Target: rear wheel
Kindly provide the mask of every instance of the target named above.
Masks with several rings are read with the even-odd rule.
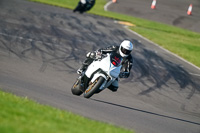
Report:
[[[100,86],[102,85],[105,79],[104,78],[100,76],[100,77],[96,79],[93,83],[89,85],[87,89],[85,90],[84,95],[85,98],[89,98],[94,94],[99,91]]]
[[[83,92],[80,90],[81,84],[81,80],[79,78],[74,84],[71,89],[72,93],[72,94],[80,96]]]

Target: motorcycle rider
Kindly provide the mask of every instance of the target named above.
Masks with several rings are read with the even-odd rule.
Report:
[[[83,63],[83,64],[77,71],[77,73],[81,75],[83,71],[85,71],[89,65],[94,61],[92,60],[99,58],[104,54],[115,52],[121,55],[122,58],[123,56],[123,59],[121,71],[119,77],[122,78],[127,78],[129,77],[132,66],[133,61],[132,56],[131,54],[130,54],[133,48],[133,47],[132,43],[128,40],[124,40],[120,45],[121,46],[110,46],[104,49],[100,49],[96,51],[87,53],[86,58],[87,58]],[[117,91],[118,87],[118,78],[108,87],[112,92]]]
[[[95,2],[95,0],[80,0],[77,6],[73,11],[74,12],[79,11],[81,13],[85,12],[89,10],[94,6]]]

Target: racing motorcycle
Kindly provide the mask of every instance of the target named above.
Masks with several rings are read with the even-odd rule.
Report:
[[[74,12],[79,11],[77,12],[83,13],[90,10],[94,5],[95,4],[95,0],[80,0],[77,6],[73,11]]]
[[[79,96],[83,93],[85,94],[83,94],[85,98],[89,98],[95,94],[100,92],[111,85],[113,81],[115,81],[118,76],[119,76],[122,65],[123,58],[117,53],[107,53],[106,55],[102,55],[102,57],[94,60],[88,67],[78,78],[77,80],[72,87],[71,90],[74,95],[78,95]]]

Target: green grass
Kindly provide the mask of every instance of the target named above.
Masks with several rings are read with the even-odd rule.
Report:
[[[105,0],[96,0],[96,3],[94,7],[88,12],[90,13],[103,16],[112,18],[117,20],[121,20],[130,22],[136,25],[137,26],[130,29],[138,33],[152,41],[174,53],[180,56],[199,67],[200,67],[200,34],[198,33],[168,25],[164,24],[134,17],[117,13],[109,12],[104,11],[104,8],[103,8],[107,1]],[[74,9],[77,4],[79,0],[33,0],[31,1],[35,1],[66,8],[73,9]]]
[[[103,123],[85,118],[74,114],[69,112],[64,111],[48,106],[41,105],[37,103],[26,98],[22,98],[5,92],[0,91],[0,132],[3,133],[131,133],[132,131],[127,130],[114,126],[110,124]]]

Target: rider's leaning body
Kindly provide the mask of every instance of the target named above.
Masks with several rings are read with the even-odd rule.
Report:
[[[93,61],[97,56],[102,56],[100,55],[105,54],[115,52],[119,54],[123,58],[121,71],[119,77],[122,78],[127,78],[129,77],[132,66],[133,61],[132,56],[131,54],[130,54],[133,48],[133,46],[131,42],[127,40],[125,40],[119,45],[121,46],[110,46],[104,49],[100,49],[96,51],[87,53],[86,57],[88,58],[83,62],[83,66],[80,66],[82,67],[78,69],[77,73],[80,74],[87,69],[87,68]],[[118,87],[118,77],[108,88],[112,91],[117,91]]]
[[[72,11],[74,12],[79,11],[81,13],[88,11],[94,6],[95,2],[95,0],[80,0],[78,3],[78,4],[74,10]]]

